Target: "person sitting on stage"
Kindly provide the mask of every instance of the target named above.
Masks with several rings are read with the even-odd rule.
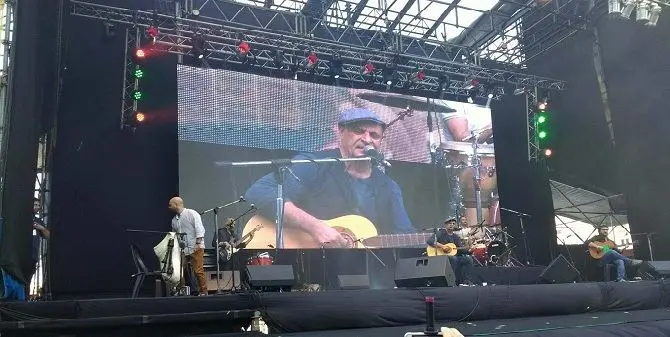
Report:
[[[205,231],[200,214],[196,211],[191,209],[185,208],[183,199],[179,197],[175,197],[170,199],[168,207],[170,211],[176,213],[171,222],[172,229],[179,234],[183,233],[184,251],[187,263],[189,263],[193,272],[196,276],[199,284],[199,296],[207,295],[207,285],[204,270],[204,250],[205,246],[204,241]]]
[[[231,218],[227,218],[224,222],[224,226],[218,229],[218,235],[219,247],[221,247],[219,253],[220,259],[222,263],[229,261],[232,255],[234,249],[244,249],[248,243],[249,239],[248,239],[243,242],[239,242],[240,238],[236,231],[236,224],[235,219]],[[213,237],[211,243],[212,247],[216,248],[216,237]]]
[[[363,216],[374,223],[379,233],[415,233],[403,203],[402,193],[398,184],[369,161],[356,161],[354,162],[310,164],[297,164],[291,167],[291,173],[287,173],[283,189],[285,225],[297,228],[309,234],[315,242],[324,247],[344,247],[348,244],[341,235],[324,221],[342,216],[354,214]],[[342,112],[338,122],[337,131],[340,149],[331,149],[309,154],[299,154],[293,159],[351,158],[366,157],[365,148],[367,144],[379,150],[387,126],[374,111],[361,108],[353,108]],[[276,214],[277,183],[274,173],[269,173],[257,181],[246,191],[245,198],[255,204],[263,216],[274,219]]]
[[[619,250],[615,248],[610,248],[608,245],[601,244],[612,240],[608,240],[608,233],[609,229],[604,225],[598,228],[598,234],[587,241],[588,247],[593,248],[599,251],[606,250],[604,256],[600,259],[599,264],[601,267],[607,264],[615,265],[617,269],[617,282],[626,282],[626,272],[625,265],[629,265],[635,267],[640,265],[643,261],[639,260],[631,259],[621,254]]]
[[[470,276],[470,268],[473,266],[474,262],[471,256],[469,255],[470,249],[463,246],[461,238],[455,233],[456,227],[456,218],[449,218],[444,222],[445,228],[439,229],[437,233],[428,239],[427,244],[434,248],[443,250],[447,254],[451,253],[451,248],[445,244],[452,243],[457,247],[457,253],[453,256],[449,256],[450,263],[454,272],[457,284],[472,283]]]

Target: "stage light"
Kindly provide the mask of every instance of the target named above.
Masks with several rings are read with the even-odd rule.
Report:
[[[364,65],[362,68],[362,75],[367,75],[372,74],[374,73],[376,69],[374,64],[370,61],[368,60]]]
[[[553,154],[553,150],[551,149],[545,149],[544,152],[545,157],[551,157]]]
[[[617,16],[621,15],[621,4],[620,0],[608,0],[608,13],[613,16]]]
[[[547,132],[545,131],[541,131],[538,133],[538,137],[541,139],[545,139],[547,136]]]
[[[464,89],[469,90],[476,88],[479,86],[479,80],[475,79],[472,79],[469,84],[465,86]]]
[[[148,37],[151,39],[153,45],[154,44],[155,44],[159,35],[159,31],[158,28],[152,25],[148,27],[146,32]]]
[[[542,102],[538,102],[538,106],[537,104],[538,110],[543,111],[545,111],[546,110],[548,105],[546,101]]]
[[[237,53],[240,58],[245,58],[247,55],[251,50],[251,48],[249,44],[245,41],[240,41],[237,48]]]
[[[630,18],[631,15],[633,10],[634,10],[636,4],[636,0],[628,0],[625,2],[625,6],[621,13],[622,17],[627,19]]]
[[[140,48],[139,48],[135,50],[135,55],[137,59],[144,59],[146,56],[146,54],[144,50]]]
[[[309,70],[313,70],[317,67],[318,63],[318,56],[312,51],[307,51],[308,56],[307,54],[305,61],[305,68]]]
[[[649,16],[649,20],[647,23],[648,26],[656,26],[657,23],[659,19],[661,12],[661,7],[657,4],[656,3],[652,3],[649,12],[650,10]]]
[[[650,20],[650,3],[646,2],[640,2],[637,7],[636,14],[636,21],[645,24],[649,22]]]
[[[202,33],[203,32],[196,32],[196,33],[192,38],[192,51],[194,55],[195,56],[199,59],[203,59],[206,49],[205,44],[206,46],[206,41]]]
[[[144,72],[139,66],[134,70],[133,75],[136,79],[142,79],[144,76]]]
[[[413,79],[417,80],[418,81],[422,81],[426,78],[425,71],[422,69],[418,69],[413,75]]]
[[[546,122],[547,119],[546,116],[542,115],[538,117],[538,124],[542,124]]]
[[[137,90],[135,90],[132,95],[132,98],[135,100],[141,100],[143,97],[143,93],[141,91]]]
[[[146,115],[144,113],[140,112],[136,112],[134,115],[134,121],[141,123],[145,121],[146,119]]]

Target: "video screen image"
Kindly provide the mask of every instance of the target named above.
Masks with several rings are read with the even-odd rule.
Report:
[[[333,244],[338,247],[423,247],[436,226],[443,227],[444,220],[453,217],[460,220],[462,238],[476,237],[477,209],[474,194],[474,151],[480,160],[482,219],[488,224],[499,224],[495,155],[490,109],[478,105],[368,90],[330,86],[217,69],[204,69],[180,65],[177,70],[178,90],[179,189],[187,207],[200,211],[226,204],[243,196],[247,200],[219,210],[217,227],[212,213],[203,215],[207,242],[211,242],[216,229],[233,219],[238,236],[254,233],[246,248],[270,248],[275,246],[278,190],[278,181],[282,180],[284,248],[316,248]],[[344,161],[335,159],[367,157],[366,146],[383,155],[385,160]],[[302,159],[302,163],[279,165],[281,159]],[[237,163],[222,166],[216,162]],[[274,161],[263,165],[257,161]]]

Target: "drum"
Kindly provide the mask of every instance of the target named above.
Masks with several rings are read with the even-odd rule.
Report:
[[[478,261],[483,264],[488,260],[487,249],[488,248],[486,244],[482,243],[478,243],[472,246],[473,249],[472,252],[473,257]]]
[[[500,261],[500,260],[505,253],[507,249],[506,245],[501,241],[497,240],[494,240],[489,243],[487,247],[487,253],[488,257],[487,261],[494,264]]]
[[[472,144],[467,142],[462,142],[446,141],[442,143],[442,150],[449,166],[455,169],[463,190],[466,207],[475,207],[474,203],[475,199],[474,195],[475,191],[474,181],[473,154]],[[492,192],[497,192],[497,179],[495,163],[495,154],[493,144],[479,144],[477,151],[481,161],[480,174],[481,182],[480,184],[483,203],[487,205],[491,202],[491,197]]]
[[[247,261],[247,265],[271,265],[273,264],[273,260],[271,256],[270,257],[268,253],[265,253],[250,257],[249,257]]]

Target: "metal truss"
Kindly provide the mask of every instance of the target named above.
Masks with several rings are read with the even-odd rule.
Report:
[[[400,52],[376,49],[363,44],[359,46],[338,41],[334,37],[330,40],[313,38],[298,31],[289,34],[271,32],[264,29],[254,30],[237,22],[242,19],[236,17],[245,11],[245,20],[260,22],[284,22],[291,27],[282,13],[271,10],[273,18],[263,21],[247,6],[240,6],[238,13],[227,19],[227,24],[215,23],[201,12],[197,20],[172,16],[144,11],[137,11],[72,0],[71,14],[90,18],[142,27],[147,27],[152,24],[159,27],[160,35],[157,43],[168,46],[168,52],[183,54],[190,50],[190,37],[199,32],[206,38],[208,58],[235,62],[235,51],[238,41],[238,34],[243,34],[245,41],[250,43],[257,62],[265,67],[272,58],[268,56],[276,50],[280,50],[291,64],[295,64],[296,60],[303,59],[305,50],[314,51],[321,58],[315,73],[325,75],[332,67],[332,60],[337,53],[343,62],[343,71],[342,77],[347,76],[352,80],[362,80],[359,74],[361,66],[368,61],[372,62],[379,70],[387,65],[395,65],[396,72],[410,74],[418,69],[423,69],[427,75],[425,80],[417,83],[417,88],[438,89],[441,77],[448,76],[450,81],[448,89],[455,94],[464,94],[463,90],[473,78],[497,87],[507,83],[520,87],[537,87],[555,90],[565,89],[566,82],[562,81],[505,70],[485,68],[477,65],[473,62],[461,63],[445,59],[431,58],[434,53],[422,48],[410,48]],[[411,54],[410,50],[421,50],[424,55]],[[442,46],[434,46],[433,50],[443,50]],[[382,33],[375,32],[370,40]],[[273,29],[269,23],[266,29]]]
[[[538,101],[538,92],[537,88],[533,88],[530,90],[525,90],[526,104],[527,132],[528,146],[528,161],[537,161],[539,157],[540,151],[539,140],[537,136],[537,130],[536,109]]]
[[[2,39],[2,46],[0,50],[0,153],[0,195],[3,195],[5,177],[7,142],[7,138],[9,134],[10,113],[12,85],[11,77],[13,73],[13,57],[12,53],[15,40],[15,19],[16,1],[2,1],[0,4],[0,39]],[[0,214],[2,211],[2,200],[0,200]]]
[[[133,94],[139,89],[139,81],[134,74],[135,70],[137,70],[139,66],[135,61],[133,53],[135,50],[141,46],[142,28],[135,26],[126,28],[125,38],[126,46],[124,53],[125,65],[124,69],[123,84],[120,124],[120,128],[123,129],[131,124],[130,122],[134,113],[138,110],[138,101],[133,98]]]

